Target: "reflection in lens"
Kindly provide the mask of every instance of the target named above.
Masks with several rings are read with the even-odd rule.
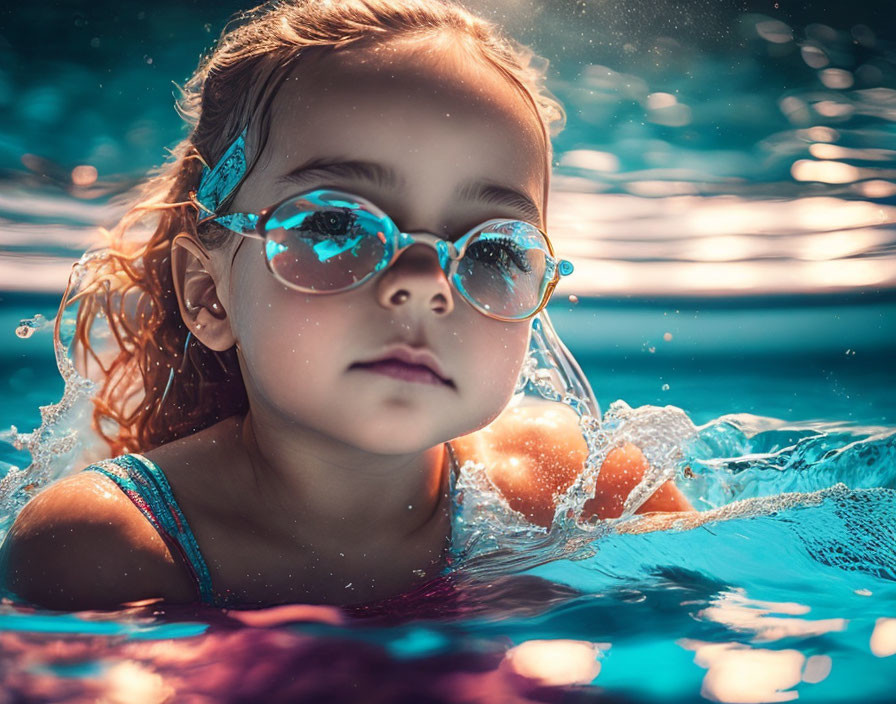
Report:
[[[389,221],[363,208],[359,204],[327,197],[328,191],[318,191],[303,197],[299,197],[282,204],[266,222],[266,256],[275,275],[287,284],[314,291],[337,291],[351,287],[380,269],[389,258],[392,239]]]
[[[490,313],[507,318],[523,318],[536,310],[543,297],[548,281],[552,278],[556,264],[550,256],[546,240],[538,229],[525,222],[508,220],[491,225],[479,232],[468,245],[454,278],[454,283],[460,292]]]

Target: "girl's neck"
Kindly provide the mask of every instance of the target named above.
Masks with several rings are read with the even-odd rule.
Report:
[[[399,455],[373,454],[342,443],[306,427],[282,422],[254,409],[242,421],[241,437],[258,495],[269,507],[272,521],[283,521],[330,536],[334,541],[351,540],[376,543],[409,539],[443,518],[448,506],[450,459],[444,443],[418,453]]]

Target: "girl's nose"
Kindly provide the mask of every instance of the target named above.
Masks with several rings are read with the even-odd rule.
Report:
[[[380,304],[387,308],[395,308],[408,305],[420,307],[425,311],[430,311],[438,315],[446,315],[452,312],[454,308],[451,286],[439,264],[438,255],[434,249],[424,244],[415,244],[400,254],[398,258],[378,279],[377,296]]]

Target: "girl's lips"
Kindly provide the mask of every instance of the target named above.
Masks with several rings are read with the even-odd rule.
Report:
[[[437,385],[454,386],[451,382],[442,379],[426,366],[407,363],[394,359],[388,359],[371,363],[359,363],[352,365],[352,367],[377,373],[407,381]]]

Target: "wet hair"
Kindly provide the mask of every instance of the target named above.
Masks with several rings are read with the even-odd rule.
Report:
[[[93,407],[93,425],[114,453],[144,451],[198,431],[249,408],[235,349],[215,353],[190,336],[179,311],[171,269],[171,242],[178,233],[190,233],[209,249],[222,246],[237,237],[214,223],[197,228],[197,212],[189,193],[197,188],[204,163],[213,166],[244,127],[248,126],[248,173],[252,170],[268,136],[271,103],[278,89],[303,53],[363,44],[376,45],[403,38],[447,37],[456,39],[468,57],[500,71],[532,106],[545,139],[545,207],[552,155],[550,137],[561,129],[566,117],[562,106],[543,85],[547,61],[506,35],[493,23],[475,15],[453,0],[297,0],[266,3],[235,17],[183,87],[176,108],[191,128],[190,134],[172,149],[167,162],[153,171],[145,182],[119,199],[126,211],[114,227],[103,231],[107,242],[78,266],[78,282],[64,296],[60,311],[77,303],[73,352],[77,365],[99,379]],[[109,331],[99,339],[97,329]]]

